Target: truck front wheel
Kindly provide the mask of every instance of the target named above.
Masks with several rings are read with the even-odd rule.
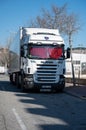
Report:
[[[62,84],[60,84],[58,90],[57,88],[57,92],[63,92],[63,91],[65,87],[65,82],[62,82]]]

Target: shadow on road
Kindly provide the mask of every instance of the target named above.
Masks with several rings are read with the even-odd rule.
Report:
[[[33,118],[35,121],[35,125],[41,130],[72,130],[72,126],[74,129],[74,124],[76,128],[77,127],[76,125],[77,121],[80,125],[80,121],[82,121],[82,119],[86,119],[85,115],[83,112],[83,105],[79,105],[79,104],[75,102],[72,105],[71,101],[74,100],[69,96],[64,93],[34,93],[30,92],[26,93],[22,93],[20,89],[19,89],[15,86],[9,83],[11,82],[7,81],[0,81],[0,91],[14,92],[15,96],[19,97],[18,98],[18,102],[21,102],[23,104],[25,113],[30,114],[31,114]],[[66,95],[66,99],[65,97]],[[81,114],[81,118],[80,116]],[[77,109],[78,108],[80,109]]]
[[[41,128],[39,129],[42,130],[40,129],[44,130],[68,130],[72,128],[72,123],[74,119],[75,114],[72,108],[69,107],[69,105],[64,99],[65,94],[63,93],[57,93],[59,94],[52,93],[54,94],[50,93],[26,93],[28,94],[23,93],[21,94],[16,94],[17,97],[18,95],[20,99],[19,101],[23,103],[28,105],[28,107],[24,110],[27,114],[29,113],[33,115],[34,119],[37,119],[37,121],[36,125]]]
[[[12,92],[19,92],[20,90],[16,88],[16,86],[11,84],[9,81],[0,81],[0,91],[2,91],[9,92],[7,91]]]

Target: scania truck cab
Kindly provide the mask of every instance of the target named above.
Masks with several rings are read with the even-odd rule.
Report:
[[[12,62],[10,66],[10,80],[19,86],[20,85],[22,90],[25,91],[23,90],[31,89],[43,91],[56,91],[60,90],[61,91],[64,89],[65,85],[65,58],[69,58],[69,54],[65,57],[65,47],[63,39],[60,34],[58,30],[59,29],[54,29],[36,28],[28,28],[22,27],[20,30],[20,39],[18,44],[17,42],[20,51],[19,52],[17,59],[18,63],[15,61],[16,59],[15,57],[14,60],[11,60]],[[18,64],[14,66],[18,66],[17,67],[15,72],[12,64],[16,64],[14,63]],[[11,57],[10,59],[12,59]]]

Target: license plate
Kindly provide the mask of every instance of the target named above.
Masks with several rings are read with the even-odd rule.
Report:
[[[42,88],[44,89],[40,89],[40,92],[51,92],[51,89],[46,89]]]
[[[51,86],[46,85],[42,85],[42,88],[46,88],[44,89],[49,88],[50,90]]]

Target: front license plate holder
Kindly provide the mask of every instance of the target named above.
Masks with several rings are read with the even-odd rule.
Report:
[[[49,85],[42,85],[42,87],[40,88],[45,89],[51,89],[51,86]]]

